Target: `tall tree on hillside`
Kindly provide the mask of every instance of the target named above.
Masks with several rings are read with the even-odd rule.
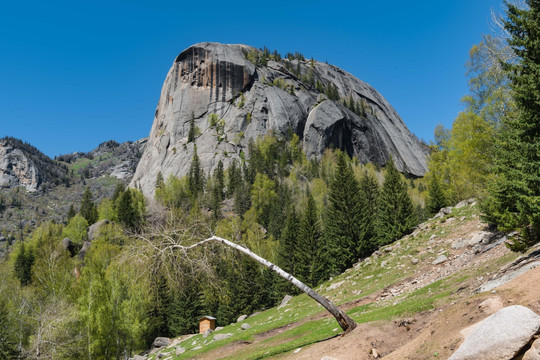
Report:
[[[376,222],[377,218],[379,194],[380,191],[378,181],[366,170],[359,183],[360,187],[361,208],[362,212],[362,219],[360,222],[361,237],[356,247],[358,257],[365,257],[370,255],[377,247],[376,239],[377,237]]]
[[[192,194],[195,198],[201,193],[203,192],[204,186],[204,176],[203,171],[201,167],[199,158],[197,153],[197,149],[195,145],[194,149],[194,153],[189,171],[188,180],[189,184],[189,188]]]
[[[298,278],[310,286],[316,286],[320,279],[317,272],[317,266],[320,259],[322,232],[315,202],[309,190],[307,196],[307,204],[301,220],[298,237],[298,244],[297,251],[295,252],[297,272]]]
[[[448,205],[448,201],[440,183],[439,177],[435,174],[432,174],[429,181],[428,187],[427,208],[428,212],[432,215],[438,212],[442,208],[446,207]]]
[[[490,195],[484,205],[487,220],[496,223],[500,229],[507,230],[518,228],[523,229],[524,242],[515,245],[519,250],[539,240],[540,228],[540,65],[540,0],[526,0],[527,7],[521,8],[508,2],[504,26],[510,37],[508,41],[517,57],[517,61],[503,64],[509,76],[514,98],[519,112],[516,117],[508,117],[504,118],[496,159],[495,174],[494,180],[490,187]]]
[[[98,215],[97,208],[93,200],[93,196],[88,186],[86,189],[81,200],[80,213],[87,221],[90,225],[95,223],[98,219]]]
[[[29,248],[27,249],[23,241],[20,245],[19,252],[15,255],[14,264],[14,271],[17,278],[19,279],[21,286],[25,286],[29,285],[32,281],[32,268],[35,259],[33,251]]]
[[[337,159],[337,168],[335,177],[331,183],[328,197],[329,203],[327,209],[325,229],[325,244],[331,263],[330,272],[342,271],[352,265],[358,259],[358,249],[364,249],[362,234],[362,229],[363,217],[361,195],[359,184],[354,175],[347,161],[346,156],[343,152],[339,152]]]
[[[377,223],[378,231],[378,243],[382,246],[391,243],[407,233],[416,225],[416,214],[410,197],[407,191],[407,185],[395,167],[394,163],[391,157],[386,166],[387,171],[379,199],[379,207]]]
[[[285,223],[285,226],[281,234],[277,256],[277,264],[286,271],[295,276],[297,275],[296,266],[297,268],[297,252],[299,251],[298,246],[299,221],[294,207],[291,207]]]

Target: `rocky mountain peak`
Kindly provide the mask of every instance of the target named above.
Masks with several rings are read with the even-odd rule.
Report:
[[[180,177],[187,174],[196,147],[203,169],[210,173],[221,159],[226,167],[247,148],[248,142],[271,131],[277,136],[287,136],[291,131],[299,135],[308,158],[320,158],[327,147],[340,148],[365,163],[372,162],[384,165],[391,155],[400,171],[421,177],[426,170],[425,150],[407,128],[395,110],[374,88],[339,68],[313,60],[306,60],[300,53],[283,57],[278,54],[244,45],[234,45],[214,43],[198,43],[184,50],[176,58],[164,82],[147,146],[130,185],[141,188],[147,197],[153,195],[157,173],[161,171],[165,178],[171,174]],[[189,136],[191,124],[195,129],[193,140]]]

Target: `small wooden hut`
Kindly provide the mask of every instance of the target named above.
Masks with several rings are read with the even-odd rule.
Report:
[[[200,333],[205,333],[208,329],[215,330],[216,326],[216,318],[215,318],[211,316],[204,316],[199,319],[200,324],[199,327]]]

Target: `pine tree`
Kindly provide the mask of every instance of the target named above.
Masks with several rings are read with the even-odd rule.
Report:
[[[361,235],[360,240],[357,245],[357,253],[358,257],[364,257],[368,256],[376,249],[377,245],[376,215],[378,211],[379,191],[380,193],[379,185],[376,179],[369,173],[366,170],[360,181],[360,192],[362,215],[362,219],[360,222]]]
[[[330,185],[328,198],[329,202],[327,209],[325,229],[325,246],[328,247],[330,260],[334,264],[331,267],[331,272],[342,271],[352,265],[358,257],[357,248],[364,248],[361,228],[363,219],[361,196],[359,184],[354,175],[347,161],[345,153],[339,152],[337,160],[337,166],[335,178]]]
[[[297,252],[302,250],[298,248],[299,221],[296,212],[292,206],[288,214],[279,244],[277,256],[277,264],[286,271],[293,275],[296,275]]]
[[[163,190],[165,186],[165,184],[163,176],[161,172],[162,171],[158,171],[158,173],[156,177],[156,181],[155,188],[157,190]]]
[[[297,262],[296,265],[298,278],[310,286],[316,286],[320,279],[317,270],[318,261],[320,257],[322,236],[321,227],[314,199],[308,190],[307,197],[307,205],[301,220],[298,237],[298,249],[295,253]]]
[[[137,213],[130,189],[123,192],[118,200],[117,209],[117,216],[118,222],[124,226],[129,229],[135,229],[138,223],[138,218]]]
[[[402,180],[400,173],[396,169],[392,158],[391,157],[386,166],[387,170],[380,196],[377,220],[378,236],[378,241],[381,246],[388,244],[398,239],[411,230],[416,224],[416,214],[410,197],[407,191],[407,186],[406,182]]]
[[[487,220],[497,224],[499,229],[506,230],[521,228],[524,241],[515,245],[515,249],[520,250],[538,241],[540,232],[540,151],[540,4],[539,0],[526,0],[527,7],[521,8],[507,1],[507,11],[504,26],[510,37],[508,42],[519,61],[503,64],[508,75],[519,114],[515,118],[509,117],[504,118],[496,156],[495,173],[494,181],[489,187],[490,194],[483,206]]]
[[[16,332],[14,324],[12,320],[9,315],[7,304],[3,299],[0,299],[0,359],[13,360],[19,358],[19,353],[17,345]]]
[[[214,170],[215,185],[217,188],[216,192],[218,196],[219,201],[222,201],[224,198],[225,181],[224,174],[224,168],[222,160],[219,160],[218,164],[215,171]]]
[[[448,201],[444,192],[442,188],[438,177],[436,174],[432,174],[428,187],[427,208],[428,212],[432,215],[437,213],[440,209],[445,207],[448,205]]]
[[[192,142],[194,141],[196,136],[195,117],[193,111],[192,114],[190,121],[190,126],[188,134],[188,143]]]
[[[94,224],[98,219],[98,215],[97,208],[93,200],[93,196],[88,186],[87,187],[81,201],[80,211],[79,212],[87,221],[89,225]]]
[[[194,153],[191,164],[188,177],[189,189],[194,197],[197,198],[199,194],[203,192],[204,186],[204,175],[201,167],[199,158],[197,153],[197,149],[195,145],[194,149]]]
[[[22,286],[28,286],[32,281],[32,267],[34,263],[35,258],[33,253],[31,249],[26,249],[25,243],[23,241],[20,246],[20,249],[14,260],[14,271],[16,276],[19,280]]]

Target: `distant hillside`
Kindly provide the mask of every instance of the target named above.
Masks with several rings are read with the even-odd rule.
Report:
[[[21,140],[11,137],[0,138],[0,188],[11,188],[21,186],[30,191],[35,191],[45,187],[49,188],[60,184],[69,182],[69,171],[67,166],[51,159],[33,146]]]

